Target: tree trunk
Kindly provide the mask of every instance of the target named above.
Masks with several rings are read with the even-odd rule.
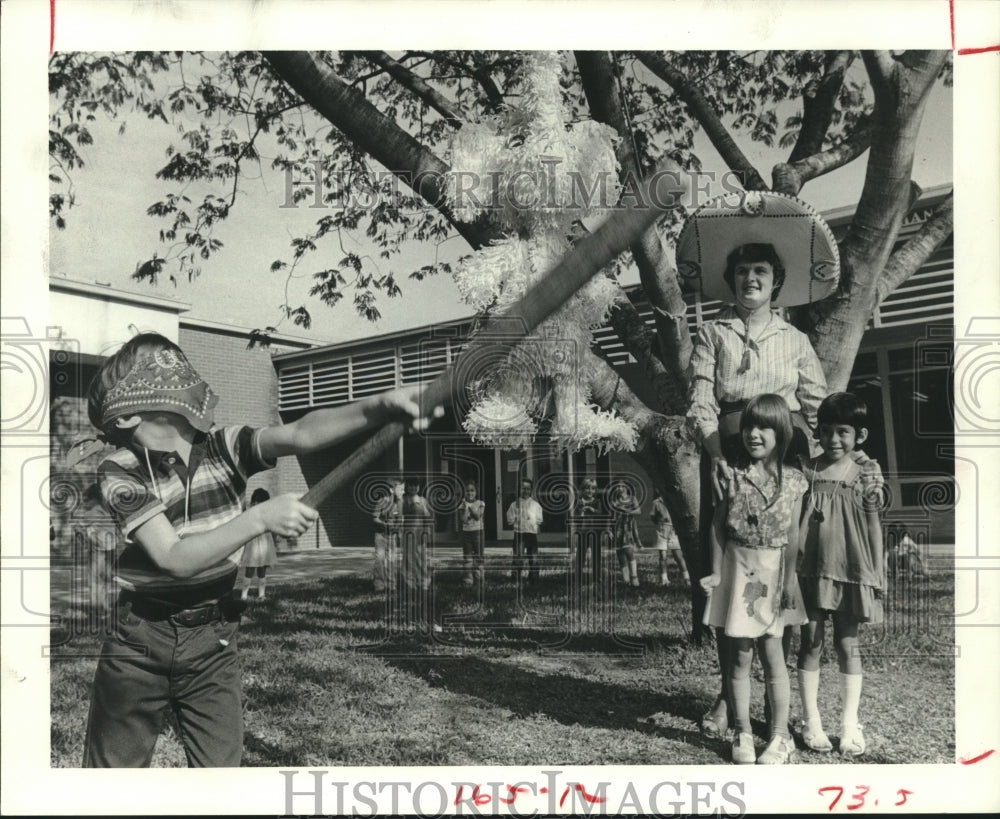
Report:
[[[847,233],[840,245],[842,268],[841,286],[836,296],[819,303],[803,314],[812,342],[826,375],[830,392],[846,389],[861,340],[875,306],[878,282],[892,251],[908,208],[915,144],[929,90],[947,57],[947,52],[907,52],[897,57],[881,54],[865,53],[864,60],[872,79],[876,102],[872,117],[872,138],[864,186],[857,210]]]
[[[682,412],[686,409],[687,367],[693,350],[686,318],[686,308],[676,270],[668,263],[656,230],[652,229],[630,247],[646,296],[653,309],[660,357],[666,368],[667,388],[664,392],[662,410],[669,412]],[[607,52],[591,51],[576,51],[575,56],[591,114],[594,119],[615,129],[621,138],[617,151],[622,178],[641,179],[644,173],[633,150],[629,124],[622,111],[615,85],[614,68]]]
[[[705,632],[701,622],[705,599],[697,582],[704,569],[700,564],[699,545],[699,518],[700,486],[699,471],[700,449],[687,433],[684,416],[664,415],[653,411],[644,405],[609,364],[592,353],[588,353],[587,364],[590,375],[590,386],[594,402],[604,409],[613,409],[636,426],[639,432],[637,449],[631,455],[648,474],[662,494],[679,540],[692,582],[692,639],[699,644]]]

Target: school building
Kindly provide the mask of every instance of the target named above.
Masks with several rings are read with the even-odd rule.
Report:
[[[184,317],[188,304],[53,277],[50,284],[52,321],[63,333],[50,350],[54,474],[60,448],[88,425],[82,396],[103,355],[129,336],[128,326],[156,330],[177,341],[220,396],[216,423],[270,424],[295,420],[313,409],[343,405],[387,389],[429,380],[457,361],[474,323],[472,318],[319,347],[308,339],[285,335],[273,336],[271,346],[248,349],[246,329]],[[889,487],[888,519],[935,543],[953,544],[955,486],[952,454],[951,369],[953,339],[953,243],[950,237],[909,281],[884,300],[871,319],[856,360],[849,388],[864,397],[876,422],[866,449],[882,465]],[[574,487],[583,474],[596,474],[600,483],[627,473],[646,479],[640,468],[624,453],[601,455],[592,449],[574,453],[556,452],[540,440],[528,452],[496,450],[475,446],[464,434],[452,410],[423,434],[409,434],[384,455],[368,474],[320,505],[321,522],[293,546],[306,548],[367,544],[372,538],[371,505],[391,477],[400,472],[418,474],[437,517],[436,527],[442,543],[456,538],[453,508],[466,480],[474,480],[487,504],[486,539],[501,543],[513,539],[504,512],[516,496],[521,477],[531,477],[546,514],[540,541],[565,542],[566,518]],[[362,443],[353,440],[324,453],[298,459],[283,458],[277,469],[253,479],[252,487],[304,493]],[[597,344],[637,394],[645,394],[640,370],[609,327],[597,332]],[[899,238],[900,244],[916,232],[950,190],[950,186],[925,191],[907,220]],[[692,330],[715,315],[721,304],[688,297],[688,317]],[[824,214],[836,234],[845,231],[853,211],[847,207]],[[627,291],[640,315],[652,326],[651,310],[638,286]],[[652,526],[643,515],[644,538]]]

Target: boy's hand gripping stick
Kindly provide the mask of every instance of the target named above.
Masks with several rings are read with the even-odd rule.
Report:
[[[628,208],[615,211],[596,231],[584,237],[557,264],[502,316],[490,319],[483,331],[472,338],[461,357],[474,356],[487,346],[495,347],[498,334],[510,337],[512,345],[535,329],[614,258],[623,252],[654,224],[661,213],[679,203],[679,197],[692,192],[692,181],[689,175],[679,170],[665,169],[654,174],[637,192],[635,204]],[[314,509],[332,493],[350,481],[359,477],[406,432],[408,425],[398,421],[386,425],[308,491],[300,500]],[[456,384],[454,364],[435,378],[421,394],[421,409],[426,417],[434,407],[450,404],[464,384]],[[517,328],[516,334],[511,332],[511,326]]]

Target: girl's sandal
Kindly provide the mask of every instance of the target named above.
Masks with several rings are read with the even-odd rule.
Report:
[[[757,760],[757,764],[769,765],[782,764],[787,764],[795,760],[795,745],[791,737],[776,735],[769,742]]]
[[[729,729],[727,711],[727,705],[725,701],[718,698],[711,709],[703,715],[701,723],[701,730],[703,734],[711,738],[718,739],[724,739]]]
[[[733,764],[755,764],[756,760],[756,756],[755,747],[752,735],[748,733],[737,733],[732,742],[731,749],[731,756]]]
[[[851,726],[842,726],[840,741],[839,745],[841,754],[845,756],[852,757],[860,756],[864,754],[866,749],[866,742],[863,734],[861,725],[853,725]]]
[[[801,727],[801,737],[805,745],[811,750],[818,752],[828,752],[832,750],[833,745],[826,733],[823,730],[821,723],[818,721],[803,721]]]

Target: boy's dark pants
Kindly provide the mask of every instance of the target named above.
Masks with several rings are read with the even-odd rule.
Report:
[[[539,576],[539,569],[536,562],[536,558],[538,551],[538,538],[536,533],[529,533],[515,532],[513,543],[513,573],[515,577],[519,578],[524,565],[525,555],[529,569],[529,580],[537,580]]]
[[[94,682],[83,760],[83,767],[149,767],[167,704],[176,715],[189,767],[239,767],[243,745],[241,679],[236,647],[238,623],[221,620],[188,627],[165,620],[144,620],[135,615],[128,604],[121,604],[117,624],[118,637],[105,641]]]

